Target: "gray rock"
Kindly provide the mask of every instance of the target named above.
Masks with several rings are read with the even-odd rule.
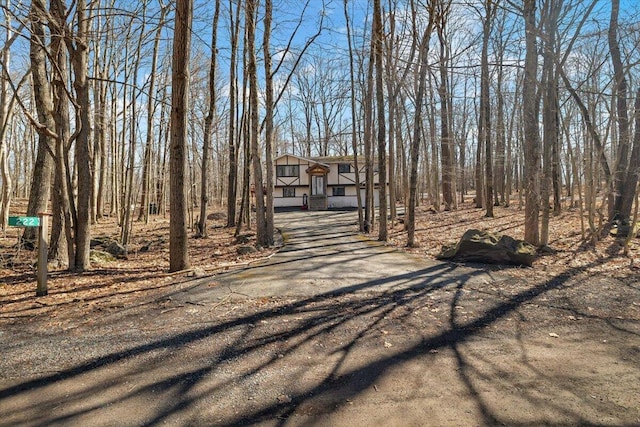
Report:
[[[247,233],[243,234],[239,234],[237,237],[236,235],[236,242],[239,244],[246,244],[250,242],[255,236],[255,233]]]
[[[227,215],[225,213],[221,212],[213,212],[215,213],[210,213],[207,217],[208,220],[219,221],[225,220],[227,219]]]
[[[140,252],[145,252],[149,251],[153,249],[158,249],[162,247],[165,244],[166,240],[165,238],[160,238],[155,240],[149,241],[144,244],[140,247]]]
[[[108,246],[114,240],[107,236],[97,236],[90,239],[90,248],[92,249],[98,247],[102,247],[104,248]]]
[[[240,255],[245,255],[257,252],[257,250],[254,246],[248,245],[242,245],[244,246],[239,246],[237,249],[237,253]]]
[[[127,254],[127,249],[123,246],[117,242],[112,242],[106,247],[105,251],[109,253],[117,258],[126,258]]]
[[[522,240],[518,240],[506,235],[473,229],[470,229],[465,232],[458,243],[454,246],[443,246],[441,253],[436,257],[439,259],[448,259],[466,262],[474,262],[496,264],[508,264],[532,266],[537,254],[536,247]]]

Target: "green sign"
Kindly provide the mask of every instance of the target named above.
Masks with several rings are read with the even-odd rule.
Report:
[[[18,227],[40,227],[40,217],[30,217],[10,216],[8,219],[8,225]]]

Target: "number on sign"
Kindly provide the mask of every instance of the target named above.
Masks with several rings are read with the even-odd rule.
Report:
[[[9,216],[8,226],[23,227],[40,227],[40,217],[23,217]]]

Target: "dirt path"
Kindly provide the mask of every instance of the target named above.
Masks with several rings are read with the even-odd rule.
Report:
[[[218,425],[311,426],[362,425],[387,426],[581,425],[640,426],[640,285],[626,285],[608,277],[585,277],[579,269],[542,283],[517,279],[505,272],[426,261],[356,237],[351,214],[311,214],[313,238],[302,224],[302,212],[277,216],[289,244],[267,264],[197,282],[177,285],[155,300],[99,309],[89,318],[32,319],[28,322],[0,322],[0,341],[3,347],[0,363],[0,426],[29,425]]]

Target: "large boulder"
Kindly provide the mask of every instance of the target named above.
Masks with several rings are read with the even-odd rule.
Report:
[[[117,242],[113,241],[106,247],[105,251],[117,258],[122,259],[128,258],[127,257],[127,250],[124,246]]]
[[[613,226],[610,231],[611,235],[617,238],[623,239],[629,237],[630,233],[634,237],[640,237],[640,222],[638,222],[632,227],[631,221],[627,220],[623,221],[618,220],[614,222]]]
[[[436,257],[439,259],[448,259],[466,262],[473,262],[497,264],[509,264],[531,266],[536,257],[536,247],[524,241],[515,239],[507,235],[474,229],[470,229],[465,232],[458,243],[454,246],[443,246],[441,253]]]
[[[242,245],[237,248],[237,251],[238,255],[245,255],[252,254],[258,251],[257,248],[251,245]]]

